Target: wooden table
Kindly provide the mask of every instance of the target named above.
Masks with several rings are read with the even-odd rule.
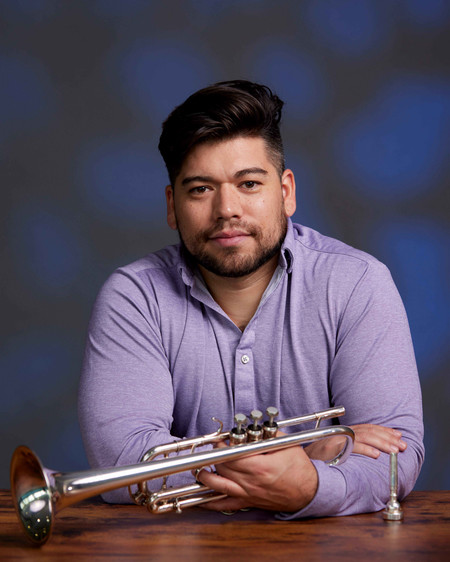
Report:
[[[450,491],[413,492],[402,504],[404,511],[404,522],[383,522],[381,513],[285,522],[275,520],[270,513],[252,511],[229,516],[196,508],[188,510],[182,514],[151,515],[143,508],[132,505],[108,505],[95,498],[67,508],[57,514],[51,539],[41,548],[30,546],[18,524],[8,490],[0,492],[0,560],[87,560],[91,562],[102,560],[215,561],[284,561],[361,560],[441,561],[450,562]]]

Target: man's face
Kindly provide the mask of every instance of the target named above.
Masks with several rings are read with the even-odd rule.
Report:
[[[226,277],[239,277],[250,274],[277,255],[286,232],[287,218],[295,212],[295,184],[292,172],[286,169],[281,179],[267,151],[264,140],[259,137],[237,137],[230,140],[201,144],[194,148],[185,160],[173,188],[169,185],[166,190],[169,226],[179,231],[180,238],[188,251],[199,265],[218,275]]]

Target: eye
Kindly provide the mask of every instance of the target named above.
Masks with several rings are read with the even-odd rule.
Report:
[[[197,186],[190,189],[189,192],[190,193],[195,195],[196,194],[202,194],[209,190],[207,186]]]
[[[260,184],[258,182],[251,180],[250,180],[243,182],[241,185],[241,187],[243,187],[247,189],[252,189],[256,187],[256,186]]]

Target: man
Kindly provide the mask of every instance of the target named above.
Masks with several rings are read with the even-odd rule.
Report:
[[[286,518],[357,513],[383,508],[388,498],[388,451],[400,451],[399,492],[401,498],[411,491],[423,462],[421,395],[410,336],[404,308],[387,269],[373,257],[290,221],[296,207],[294,173],[285,167],[279,124],[283,102],[266,87],[241,80],[217,84],[191,95],[164,123],[159,147],[168,169],[170,184],[166,189],[168,225],[179,232],[180,244],[161,250],[115,272],[105,284],[96,302],[90,328],[80,392],[80,420],[88,457],[93,466],[133,465],[154,445],[214,431],[213,415],[231,428],[234,414],[272,405],[280,409],[280,420],[342,404],[347,408],[343,423],[353,426],[357,437],[354,452],[343,466],[330,467],[325,462],[327,444],[293,448],[216,465],[217,473],[201,470],[198,480],[229,497],[209,504],[210,509],[224,510],[257,507],[283,513]],[[128,501],[127,491],[119,490],[104,495],[108,501]],[[170,476],[169,486],[193,480],[191,474]]]

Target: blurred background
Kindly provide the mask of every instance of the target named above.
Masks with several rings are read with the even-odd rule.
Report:
[[[0,488],[9,488],[9,459],[16,445],[24,443],[35,449],[46,466],[71,471],[87,467],[77,420],[76,397],[86,331],[94,299],[103,281],[116,268],[177,240],[165,223],[164,187],[168,181],[157,147],[162,120],[194,90],[219,80],[244,78],[268,84],[286,102],[283,127],[288,166],[295,171],[298,189],[296,221],[369,252],[388,265],[403,298],[409,317],[423,389],[427,458],[416,489],[450,489],[449,404],[449,194],[450,98],[450,2],[443,0],[158,0],[0,0],[0,55],[1,307],[0,369],[1,377]]]

